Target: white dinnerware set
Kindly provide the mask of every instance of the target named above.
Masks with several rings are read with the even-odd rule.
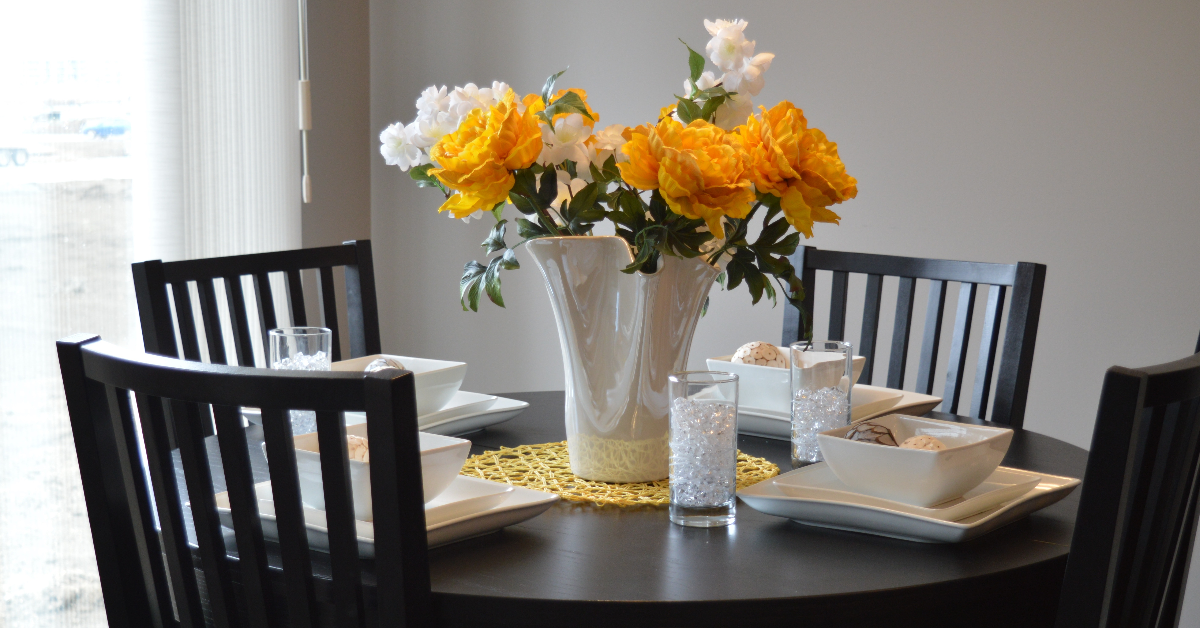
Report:
[[[738,426],[740,433],[792,440],[794,470],[738,491],[736,496],[756,510],[807,524],[922,542],[962,542],[994,530],[1065,498],[1081,481],[1000,466],[1015,433],[1010,429],[909,416],[931,411],[943,401],[939,397],[857,383],[867,361],[841,340],[797,343],[787,349],[761,342],[744,345],[737,354],[707,359],[709,369],[733,373],[739,377]],[[849,399],[849,417],[835,409],[829,393],[837,391]],[[912,448],[907,441],[936,441],[933,449]],[[888,435],[883,441],[851,433],[865,430]],[[810,424],[797,413],[808,413]]]
[[[999,466],[1011,442],[1013,430],[900,415],[890,415],[871,420],[872,424],[888,428],[898,443],[919,436],[933,436],[946,446],[938,450],[903,448],[847,439],[846,434],[861,422],[820,433],[817,438],[825,461],[797,469],[739,491],[738,496],[753,509],[806,524],[921,542],[964,542],[996,529],[1063,499],[1080,484],[1080,480]]]
[[[413,373],[416,394],[423,489],[428,542],[431,547],[485,534],[539,515],[560,499],[557,495],[459,475],[471,447],[471,441],[453,436],[473,432],[511,419],[530,405],[526,402],[460,390],[467,368],[467,363],[405,356],[373,355],[330,363],[327,358],[329,330],[318,328],[287,328],[270,332],[280,339],[272,351],[272,367],[361,372],[375,368],[373,363],[383,359],[386,366],[398,366]],[[315,430],[315,422],[304,420],[305,411],[292,411],[295,450],[304,517],[311,549],[327,552],[329,547],[318,440],[316,432],[300,433],[305,426]],[[374,538],[369,455],[362,459],[349,459],[351,487],[360,553],[364,557],[374,557]],[[265,538],[278,540],[270,481],[255,485]],[[367,439],[366,413],[346,412],[344,417],[347,437]],[[224,524],[232,528],[232,516],[227,492],[216,494],[217,508]],[[261,424],[261,411],[246,407],[241,412],[250,423]],[[298,335],[317,339],[289,346],[287,339]],[[318,368],[308,368],[318,355]]]

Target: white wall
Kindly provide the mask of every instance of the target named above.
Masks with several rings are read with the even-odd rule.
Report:
[[[372,6],[372,124],[376,130],[397,119],[411,120],[418,91],[429,84],[507,81],[523,92],[536,91],[546,75],[570,65],[564,84],[584,87],[603,124],[646,122],[681,89],[687,60],[678,36],[699,48],[707,41],[703,17],[746,17],[760,50],[777,53],[758,103],[792,100],[835,141],[860,187],[859,198],[840,207],[842,226],[819,225],[812,245],[836,249],[997,262],[1036,261],[1049,266],[1026,426],[1087,447],[1103,371],[1111,364],[1144,365],[1189,354],[1200,328],[1200,293],[1193,278],[1200,265],[1200,61],[1200,5],[1190,2],[1125,5],[1114,3],[905,3],[678,2],[554,3],[376,2]],[[549,302],[533,264],[504,275],[505,311],[487,304],[479,314],[458,311],[457,281],[464,261],[482,258],[483,223],[459,223],[436,213],[440,199],[376,157],[372,174],[372,233],[376,244],[385,344],[389,350],[470,361],[467,388],[486,392],[562,388],[562,370]],[[743,287],[732,293],[718,293],[696,336],[691,362],[729,352],[745,341],[778,338],[783,308],[751,304]],[[885,319],[882,347],[891,334]]]
[[[1025,426],[1087,448],[1104,369],[1115,363],[1137,367],[1190,354],[1200,327],[1200,91],[1200,4],[1193,2],[914,2],[902,3],[692,2],[375,2],[371,6],[372,128],[415,116],[413,101],[425,85],[506,80],[521,92],[537,91],[547,75],[570,65],[564,84],[586,88],[603,124],[647,122],[680,91],[687,60],[678,36],[699,48],[707,39],[701,19],[745,17],[759,50],[777,53],[758,103],[790,99],[838,144],[849,171],[859,179],[860,197],[839,208],[842,226],[820,225],[810,244],[824,248],[980,261],[1045,263],[1048,274]],[[562,388],[562,369],[551,309],[533,264],[503,276],[507,310],[486,306],[477,314],[458,311],[457,281],[464,261],[480,257],[486,226],[452,221],[435,213],[440,199],[376,157],[372,167],[372,216],[385,350],[470,361],[467,389],[495,392]],[[692,345],[692,366],[752,339],[777,340],[783,307],[751,306],[744,287],[732,293],[717,293]],[[1200,576],[1193,576],[1183,626],[1200,616]],[[888,346],[890,321],[885,313],[879,346]]]

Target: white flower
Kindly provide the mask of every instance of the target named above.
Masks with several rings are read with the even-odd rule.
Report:
[[[572,179],[569,174],[561,170],[557,171],[557,187],[558,193],[551,205],[561,212],[565,205],[569,205],[571,198],[586,186],[588,182],[580,178]]]
[[[447,89],[444,85],[440,89],[435,86],[430,86],[423,91],[416,103],[419,112],[423,114],[448,110],[449,102],[447,96]]]
[[[697,87],[702,91],[714,87],[717,83],[717,79],[712,71],[704,71],[696,82]],[[694,95],[692,91],[692,87],[690,79],[684,79],[684,86],[686,95],[689,99]]]
[[[491,88],[479,88],[473,83],[469,83],[461,87],[456,87],[449,97],[448,111],[457,116],[460,122],[474,109],[482,108],[487,109],[501,102],[505,95],[510,89],[506,83],[494,81]]]
[[[499,81],[493,81],[491,89],[491,95],[493,100],[492,105],[498,104],[503,101],[504,97],[511,89],[507,83]]]
[[[727,131],[731,131],[738,126],[746,124],[748,117],[753,114],[753,104],[749,95],[738,93],[732,95],[716,109],[714,117],[714,124]]]
[[[729,70],[723,75],[722,80],[724,87],[731,92],[745,93],[751,95],[758,95],[764,86],[765,81],[763,74],[769,67],[774,57],[774,53],[761,53],[752,57],[745,57],[739,67]]]
[[[714,37],[705,45],[710,59],[719,69],[726,71],[733,70],[741,65],[743,58],[753,56],[755,42],[746,40],[744,34],[744,30],[748,24],[745,20],[728,21],[724,20],[709,21],[705,19],[704,24],[709,33]]]
[[[620,152],[620,147],[627,142],[622,133],[627,128],[622,125],[616,124],[606,127],[594,135],[594,141],[588,148],[590,163],[594,164],[598,169],[602,169],[604,164],[610,156],[614,156],[617,163],[628,161],[628,156]],[[584,168],[580,173],[590,180],[590,169]]]
[[[381,146],[380,151],[384,157],[387,165],[397,165],[403,172],[414,166],[422,165],[429,162],[428,155],[424,152],[413,141],[413,137],[420,136],[415,122],[405,127],[399,123],[395,123],[387,127],[380,135]]]
[[[585,142],[592,134],[593,127],[585,124],[583,116],[578,113],[572,113],[556,121],[553,128],[542,123],[543,148],[537,161],[544,165],[558,164],[565,160],[570,160],[578,164],[586,164],[590,160]]]
[[[419,114],[415,123],[420,134],[412,140],[423,149],[433,146],[442,136],[456,131],[461,122],[460,118],[447,111],[438,111]]]

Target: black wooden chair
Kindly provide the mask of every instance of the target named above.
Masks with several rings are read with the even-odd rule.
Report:
[[[209,363],[254,365],[253,341],[247,315],[248,301],[256,308],[260,329],[260,350],[265,359],[267,331],[279,326],[269,276],[273,273],[283,273],[289,313],[287,319],[293,327],[310,325],[305,305],[301,271],[316,268],[320,318],[311,322],[333,330],[332,360],[343,359],[339,328],[333,267],[344,266],[350,358],[382,353],[370,240],[359,240],[336,246],[172,262],[153,260],[132,264],[133,274],[145,349],[151,353],[197,361],[202,359],[200,329],[204,331]],[[234,360],[230,360],[223,334],[218,305],[222,283],[230,319]],[[189,285],[195,283],[201,314],[198,326],[193,311]],[[253,294],[245,294],[241,279],[244,275],[252,278]],[[179,335],[177,339],[173,320],[178,322]]]
[[[823,250],[812,247],[799,247],[791,259],[805,286],[805,309],[813,313],[817,270],[833,271],[828,340],[844,340],[849,279],[850,273],[867,274],[861,334],[854,353],[867,359],[858,383],[870,385],[877,352],[877,342],[884,276],[900,278],[886,383],[889,388],[900,389],[904,386],[917,279],[929,280],[930,288],[916,381],[917,392],[933,394],[948,282],[961,282],[941,408],[943,412],[959,413],[976,293],[981,285],[989,291],[970,410],[964,414],[1016,427],[1023,424],[1046,270],[1044,265],[1033,263],[1002,264],[916,258]],[[988,405],[1006,293],[1011,287],[1012,293],[994,403],[989,418]],[[805,331],[798,308],[786,307],[782,337],[785,346],[803,338]]]
[[[1200,351],[1190,358],[1137,370],[1115,366],[1106,371],[1058,611],[1057,628],[1146,627],[1177,626],[1193,549],[1200,487]]]
[[[313,626],[319,613],[335,626],[428,625],[432,613],[413,377],[408,371],[388,370],[372,373],[278,371],[184,361],[123,350],[87,334],[59,340],[58,352],[107,615],[111,626],[204,626],[206,614],[217,626]],[[288,408],[316,410],[329,536],[331,581],[321,581],[333,602],[318,605],[302,510]],[[353,514],[345,430],[341,412],[364,409],[368,415],[375,542],[374,595],[365,595]],[[240,406],[260,406],[279,538],[277,561],[268,553],[258,509],[247,443],[238,410]],[[212,460],[223,474],[231,507],[234,557],[229,556],[214,496]],[[165,429],[168,421],[174,424],[185,481],[179,483]],[[210,412],[217,424],[216,439],[204,440],[200,425]],[[187,529],[193,523],[196,548],[189,547]],[[138,422],[144,437],[144,460],[137,436]],[[191,508],[180,505],[185,492]]]

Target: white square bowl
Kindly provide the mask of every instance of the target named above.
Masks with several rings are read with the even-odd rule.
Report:
[[[706,359],[707,366],[710,370],[736,373],[739,377],[739,408],[744,407],[786,413],[790,416],[791,410],[791,368],[781,368],[731,362],[732,355]],[[853,360],[853,378],[857,381],[865,364],[865,357],[855,356]],[[786,355],[790,354],[788,348],[779,348]],[[835,354],[827,354],[832,358]]]
[[[351,359],[332,363],[332,371],[362,371],[374,360],[380,358],[389,358],[402,364],[405,370],[414,372],[418,417],[442,410],[458,392],[465,377],[467,364],[460,362],[380,354]]]
[[[471,441],[442,435],[419,432],[424,502],[428,503],[442,493],[457,477],[469,453]],[[306,506],[323,511],[325,507],[318,441],[316,432],[294,437],[302,501]],[[373,515],[369,463],[349,460],[355,518],[362,521],[373,521]],[[347,427],[346,434],[367,437],[367,425],[364,423]]]
[[[907,449],[845,439],[845,435],[853,426],[847,426],[819,433],[818,440],[822,455],[832,471],[847,487],[864,494],[917,506],[927,507],[960,497],[981,483],[996,470],[1010,446],[1013,433],[1011,429],[998,428],[901,415],[890,415],[870,420],[891,430],[899,443],[913,436],[927,435],[939,438],[948,448],[938,451]]]

